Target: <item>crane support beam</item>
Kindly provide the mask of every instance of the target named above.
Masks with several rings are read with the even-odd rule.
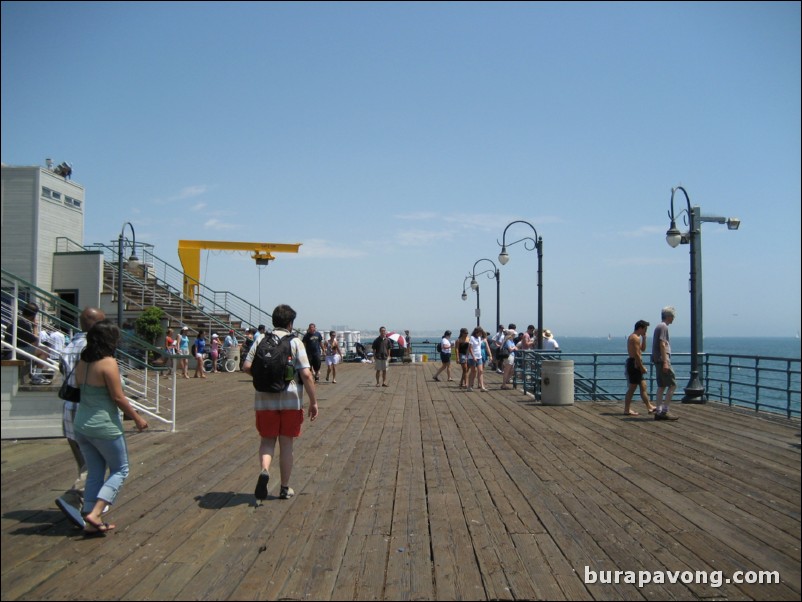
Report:
[[[184,281],[183,285],[185,297],[195,302],[200,276],[200,256],[201,250],[225,250],[250,252],[259,265],[264,265],[275,258],[271,253],[297,253],[302,243],[285,244],[281,243],[264,243],[188,240],[178,240],[178,253],[184,273]]]

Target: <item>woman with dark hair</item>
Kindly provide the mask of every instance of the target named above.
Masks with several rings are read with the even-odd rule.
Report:
[[[444,371],[446,371],[448,381],[452,381],[451,374],[451,350],[452,344],[450,338],[452,334],[450,330],[446,330],[443,335],[438,349],[442,365],[440,369],[435,374],[433,380],[439,381],[439,375]]]
[[[102,521],[101,514],[106,506],[113,504],[129,472],[128,457],[120,411],[133,420],[139,432],[148,428],[148,424],[129,403],[123,391],[119,368],[114,355],[120,336],[120,330],[112,320],[103,320],[94,324],[86,335],[86,346],[75,369],[76,383],[81,389],[81,400],[74,422],[75,436],[87,464],[88,474],[85,487],[83,511],[85,524],[84,530],[87,535],[103,534],[116,527]],[[106,480],[106,469],[110,474]]]
[[[458,357],[458,361],[462,370],[460,384],[460,388],[466,388],[468,383],[468,355],[470,347],[469,344],[469,333],[468,329],[464,327],[460,329],[459,336],[456,343]]]
[[[469,340],[469,350],[467,358],[467,364],[469,368],[469,372],[467,390],[469,392],[473,391],[474,382],[478,380],[478,385],[481,391],[485,392],[489,390],[485,387],[484,378],[484,371],[483,344],[486,339],[486,334],[481,327],[476,327],[473,331]]]

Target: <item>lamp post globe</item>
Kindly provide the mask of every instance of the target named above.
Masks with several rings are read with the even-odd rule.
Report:
[[[509,261],[509,255],[507,251],[506,246],[504,246],[501,252],[498,257],[499,262],[503,265],[506,265]]]

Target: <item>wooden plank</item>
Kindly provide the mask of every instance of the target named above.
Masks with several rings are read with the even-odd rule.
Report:
[[[422,600],[431,599],[434,593],[434,578],[429,560],[431,541],[429,534],[422,442],[419,404],[428,402],[428,389],[418,386],[417,371],[409,370],[403,399],[404,409],[401,435],[398,440],[396,477],[395,488],[393,493],[392,520],[384,593],[384,598],[392,600]]]
[[[253,424],[253,390],[248,379],[236,374],[179,382],[179,433],[162,430],[129,436],[132,472],[111,515],[119,530],[106,538],[84,540],[53,506],[53,499],[74,480],[74,463],[64,440],[2,442],[2,600],[90,599],[96,592],[86,587],[86,574],[102,581],[104,599],[397,599],[476,600],[499,599],[800,599],[800,500],[799,423],[765,420],[711,405],[675,408],[682,419],[674,425],[620,415],[622,403],[580,403],[567,407],[543,407],[516,391],[464,392],[453,383],[431,381],[437,364],[391,366],[390,388],[376,388],[372,365],[348,364],[338,367],[338,384],[320,384],[321,415],[294,444],[293,500],[270,499],[257,507],[253,498],[259,440]],[[721,571],[726,579],[738,570],[779,570],[781,584],[651,583],[642,588],[630,583],[584,583],[585,566],[594,571]],[[271,479],[271,495],[276,492],[279,480],[277,463]]]

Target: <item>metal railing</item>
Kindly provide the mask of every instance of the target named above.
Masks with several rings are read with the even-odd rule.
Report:
[[[57,331],[65,335],[67,340],[80,330],[77,325],[81,310],[58,297],[2,269],[2,285],[3,359],[21,359],[31,363],[31,375],[47,374],[49,383],[62,382],[59,367],[60,350],[41,344],[38,348],[48,357],[42,357],[21,347],[17,339],[19,311],[26,303],[33,302],[39,309],[36,321],[38,329],[49,333]],[[182,356],[171,356],[130,333],[123,332],[116,354],[123,382],[123,389],[131,404],[139,411],[170,426],[172,431],[176,430],[175,414],[176,392],[175,369],[171,377],[164,377],[169,363]],[[36,385],[36,381],[32,380],[32,386]]]
[[[706,385],[706,400],[784,415],[788,418],[800,418],[800,359],[726,354],[703,354],[701,366],[703,379]],[[627,354],[597,353],[552,353],[533,351],[518,351],[516,355],[513,385],[540,399],[542,362],[549,360],[572,360],[574,364],[574,398],[579,401],[622,400],[628,387],[624,369]],[[690,372],[690,353],[674,353],[671,358],[678,385],[674,395],[676,401],[680,400]],[[645,364],[649,371],[647,377],[649,393],[653,400],[656,389],[656,375],[654,367],[648,360]]]
[[[153,245],[145,243],[137,243],[138,251],[141,251],[142,273],[141,281],[124,272],[126,287],[130,284],[139,290],[141,295],[145,294],[144,286],[157,287],[165,294],[180,304],[180,308],[190,311],[195,310],[208,316],[208,327],[210,331],[215,327],[230,326],[214,316],[228,316],[228,322],[234,321],[252,326],[271,323],[271,315],[237,295],[228,291],[216,291],[193,279],[189,279],[189,283],[196,286],[197,294],[194,304],[183,296],[185,273],[153,254]],[[113,244],[96,243],[91,245],[82,245],[65,237],[58,237],[57,242],[57,252],[100,250],[103,254],[104,260],[116,274],[118,262],[118,247]],[[184,315],[179,315],[176,320],[181,323]]]

